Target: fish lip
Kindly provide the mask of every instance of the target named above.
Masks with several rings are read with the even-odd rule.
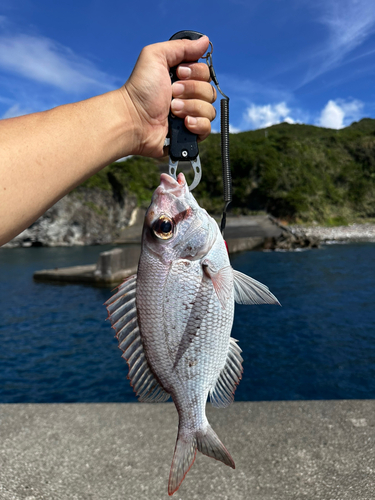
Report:
[[[186,194],[187,183],[185,177],[183,173],[179,173],[176,179],[165,173],[160,174],[160,184],[155,192],[159,195],[165,193],[169,193],[177,197],[181,197],[182,195]]]

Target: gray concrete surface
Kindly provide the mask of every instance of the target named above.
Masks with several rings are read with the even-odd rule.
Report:
[[[310,401],[306,402],[267,402],[234,403],[230,408],[216,410],[208,406],[208,419],[236,461],[236,471],[200,454],[174,498],[184,500],[204,499],[211,500],[238,499],[265,500],[373,500],[375,496],[375,401]],[[156,405],[136,404],[72,404],[16,405],[0,405],[0,500],[82,500],[167,499],[167,483],[177,430],[177,415],[173,404]]]
[[[88,284],[100,286],[106,286],[119,284],[127,277],[137,272],[137,266],[130,267],[104,277],[96,273],[97,269],[96,263],[91,265],[73,266],[72,267],[49,269],[36,271],[33,276],[34,280],[44,282],[69,283]]]

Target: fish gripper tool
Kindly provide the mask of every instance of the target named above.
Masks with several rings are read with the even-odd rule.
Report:
[[[197,136],[188,130],[184,123],[184,119],[176,117],[170,111],[169,118],[169,136],[165,142],[165,146],[169,146],[169,174],[176,179],[176,174],[179,161],[190,161],[195,173],[193,182],[189,187],[190,191],[194,189],[199,183],[202,175],[202,171],[197,141]],[[212,58],[213,46],[210,41],[210,49],[204,57],[210,72],[210,76],[215,85],[222,96],[220,104],[221,126],[221,148],[222,170],[224,197],[224,205],[220,228],[223,237],[226,223],[226,214],[232,199],[232,180],[230,167],[229,148],[229,97],[223,93],[219,85],[216,73],[213,66]],[[203,34],[195,31],[184,30],[173,35],[169,40],[185,39],[196,40],[203,36]],[[176,73],[177,66],[170,69],[170,75],[172,84],[178,80]]]
[[[192,191],[199,183],[202,175],[201,163],[199,156],[199,151],[197,141],[197,135],[189,131],[184,124],[184,119],[177,117],[170,112],[168,117],[169,125],[169,137],[166,139],[165,146],[169,146],[169,175],[176,179],[177,168],[180,161],[190,161],[192,167],[194,171],[194,179],[188,190]],[[194,31],[184,30],[173,35],[170,40],[186,39],[195,40],[200,38],[204,35]],[[177,67],[170,68],[170,75],[172,84],[178,80],[176,73]]]

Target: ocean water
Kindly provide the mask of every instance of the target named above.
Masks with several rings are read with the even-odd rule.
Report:
[[[265,283],[278,298],[283,306],[236,306],[233,334],[244,352],[244,374],[236,393],[236,400],[275,400],[375,398],[375,244],[328,245],[321,249],[298,252],[248,252],[236,255],[232,260],[233,267]],[[35,270],[96,262],[99,253],[111,247],[0,249],[0,403],[35,402],[135,402],[136,398],[127,378],[127,366],[118,348],[103,305],[111,293],[110,289],[79,285],[57,285],[33,282],[32,275]]]

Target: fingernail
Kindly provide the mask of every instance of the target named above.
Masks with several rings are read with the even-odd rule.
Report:
[[[185,87],[182,83],[178,82],[177,82],[173,84],[173,86],[172,91],[174,96],[177,96],[183,94]]]
[[[196,125],[197,123],[197,118],[195,117],[188,116],[187,119],[187,123],[190,125]]]
[[[189,78],[191,75],[191,70],[189,66],[186,66],[180,65],[177,70],[177,76],[179,76],[179,78]]]
[[[184,107],[184,101],[180,99],[173,99],[171,103],[172,112],[173,111],[181,111]]]

